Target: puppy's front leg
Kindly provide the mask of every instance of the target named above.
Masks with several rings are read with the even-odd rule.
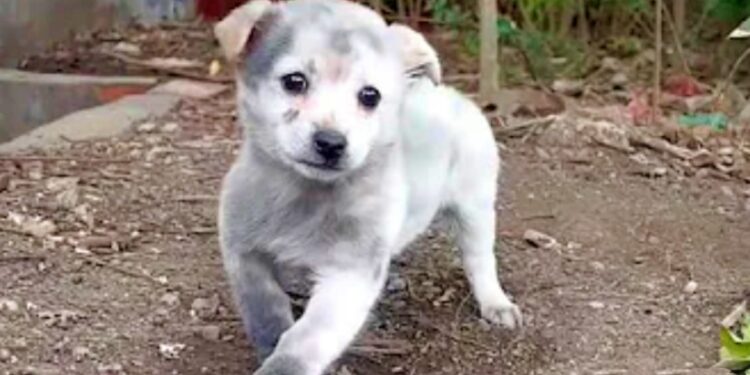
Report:
[[[382,288],[386,277],[388,260],[383,258],[376,264],[349,269],[327,270],[321,274],[304,314],[282,337],[276,349],[255,375],[321,375],[329,365],[338,358],[355,337],[363,325]]]
[[[265,254],[256,251],[242,252],[235,252],[225,251],[225,265],[238,309],[247,335],[255,345],[257,355],[261,361],[268,357],[272,352],[283,332],[293,325],[293,320],[290,299],[280,286],[274,274],[272,260]]]

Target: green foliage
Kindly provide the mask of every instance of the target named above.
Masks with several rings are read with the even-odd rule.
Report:
[[[735,24],[750,16],[750,1],[744,0],[705,0],[705,10],[708,15],[720,21]]]
[[[428,0],[428,8],[432,13],[432,18],[437,22],[441,23],[454,30],[458,30],[466,26],[471,22],[472,18],[470,13],[464,10],[457,4],[448,0]]]
[[[523,55],[530,73],[538,79],[545,81],[551,80],[557,76],[579,76],[585,61],[584,54],[585,46],[571,38],[560,37],[552,33],[533,30],[519,29],[509,17],[500,17],[496,24],[500,45],[517,49]],[[555,57],[561,58],[562,66],[555,66],[551,63]]]
[[[624,35],[626,36],[614,36],[608,39],[605,48],[609,53],[617,57],[625,58],[634,56],[643,50],[643,43],[641,39],[631,36]]]
[[[745,311],[740,319],[730,328],[722,327],[720,333],[720,340],[721,344],[720,353],[720,361],[716,366],[731,370],[733,373],[738,374],[750,375],[750,315]]]

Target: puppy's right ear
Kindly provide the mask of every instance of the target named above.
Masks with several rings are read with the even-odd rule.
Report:
[[[218,40],[222,50],[227,60],[231,62],[236,61],[246,47],[247,43],[257,24],[274,6],[269,0],[250,0],[249,2],[235,9],[227,16],[214,26],[214,35]]]

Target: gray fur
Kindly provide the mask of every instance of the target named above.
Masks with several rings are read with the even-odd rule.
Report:
[[[331,39],[330,41],[332,49],[343,54],[351,53],[353,44],[358,43],[367,43],[372,48],[377,51],[382,51],[383,47],[381,42],[376,35],[372,34],[368,29],[360,28],[361,29],[347,30],[335,30],[331,35]]]
[[[253,318],[243,320],[246,334],[256,344],[256,353],[261,360],[267,358],[273,351],[282,333],[288,329],[293,323],[290,300],[280,285],[275,274],[273,261],[267,254],[260,252],[247,252],[232,255],[237,265],[242,264],[227,275],[233,288],[241,316]]]
[[[384,21],[372,11],[345,0],[296,0],[273,7],[273,22],[264,30],[244,61],[245,69],[239,72],[238,113],[246,136],[241,151],[223,183],[219,220],[221,246],[228,277],[247,333],[265,362],[255,375],[320,375],[346,348],[363,325],[384,284],[390,259],[427,227],[440,208],[451,208],[462,228],[459,238],[470,278],[483,314],[497,321],[513,323],[518,313],[497,282],[493,251],[495,182],[499,161],[491,131],[480,111],[455,93],[436,89],[433,85],[410,84],[407,98],[403,96],[407,81],[400,54]],[[290,304],[280,276],[289,267],[305,269],[315,287],[302,318],[293,323]],[[344,155],[336,168],[320,165],[313,139],[315,132],[325,128],[341,132],[348,140]],[[310,85],[305,93],[287,93],[278,78],[297,70],[306,71]],[[377,108],[364,111],[357,99],[358,85],[376,85],[383,97]],[[484,176],[475,175],[477,163],[485,163]],[[430,110],[425,103],[446,103]],[[470,132],[456,125],[466,120]]]
[[[258,80],[267,78],[279,57],[287,53],[294,43],[294,37],[293,28],[285,24],[271,27],[270,30],[260,30],[260,39],[257,44],[257,48],[250,52],[245,65],[245,78],[247,83],[251,85],[256,84]],[[284,22],[282,18],[278,16],[268,16],[273,18],[272,22]]]

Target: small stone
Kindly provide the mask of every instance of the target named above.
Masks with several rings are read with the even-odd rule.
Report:
[[[209,298],[198,298],[193,301],[191,305],[191,315],[200,319],[206,319],[215,316],[218,310],[220,303],[218,295],[214,294]]]
[[[619,59],[618,59],[614,57],[606,57],[602,59],[601,63],[601,67],[606,70],[615,71],[619,71],[622,69],[622,65]]]
[[[77,346],[72,349],[72,354],[76,362],[81,362],[86,359],[90,359],[93,358],[93,353],[87,347],[81,346]]]
[[[0,313],[6,314],[9,315],[14,315],[20,312],[20,308],[19,304],[15,301],[8,299],[0,299]]]
[[[40,238],[46,237],[53,234],[57,231],[57,226],[50,220],[46,220],[32,219],[26,221],[22,226],[22,230],[30,234],[35,237]]]
[[[5,173],[1,173],[3,174],[0,174],[0,192],[2,192],[6,190],[8,190],[10,183],[11,178],[10,174]]]
[[[736,199],[736,195],[732,189],[731,187],[725,185],[720,188],[723,195],[732,200]]]
[[[44,176],[43,171],[43,166],[42,162],[33,161],[35,162],[28,162],[23,165],[23,169],[25,172],[28,179],[36,181],[42,180]]]
[[[74,209],[78,204],[80,195],[77,187],[75,187],[70,189],[62,191],[55,196],[55,202],[57,207],[70,210]]]
[[[57,367],[53,365],[49,364],[39,364],[41,365],[29,366],[26,367],[21,374],[26,375],[60,375],[64,373]]]
[[[52,192],[58,192],[70,189],[75,187],[80,183],[80,179],[76,177],[53,177],[48,179],[47,179],[45,184],[46,188]]]
[[[165,294],[160,298],[160,302],[170,307],[174,307],[178,305],[180,301],[179,294],[178,292],[170,292]]]
[[[116,375],[125,374],[124,368],[122,364],[117,363],[113,363],[115,364],[108,364],[104,365],[104,364],[97,366],[97,372],[102,375]]]
[[[653,235],[649,235],[647,238],[647,242],[652,245],[656,245],[660,244],[660,242],[659,238]]]
[[[594,309],[600,310],[605,308],[605,304],[603,302],[597,301],[591,301],[590,303],[589,301],[589,306]]]
[[[601,262],[597,261],[593,261],[592,263],[591,261],[591,265],[594,270],[600,272],[605,270],[605,265]]]
[[[617,89],[622,89],[626,87],[629,81],[629,80],[628,76],[624,73],[620,72],[613,75],[610,82],[611,82],[612,86]]]
[[[137,127],[137,131],[141,133],[149,133],[153,132],[157,128],[156,124],[155,124],[151,122],[147,122],[142,124]]]
[[[398,275],[392,275],[389,279],[388,283],[386,288],[388,292],[393,293],[404,291],[407,287],[407,283],[404,278]]]
[[[553,82],[552,88],[554,91],[564,95],[573,96],[578,96],[582,94],[584,90],[584,86],[583,81],[577,80],[564,80],[560,79]]]
[[[171,122],[164,125],[161,130],[164,132],[171,133],[175,132],[180,129],[178,128],[180,127],[178,123],[174,122]]]
[[[684,290],[684,292],[688,294],[692,294],[695,293],[698,287],[698,283],[692,280],[691,280],[685,285]]]
[[[11,353],[8,349],[2,348],[0,348],[0,362],[6,363],[10,361],[12,357]]]
[[[113,51],[130,55],[135,56],[139,56],[142,52],[139,46],[132,43],[122,41],[118,43],[113,47]]]
[[[208,341],[214,342],[219,341],[221,334],[221,328],[216,325],[204,325],[206,326],[197,327],[194,332],[200,337]]]
[[[538,231],[531,229],[527,229],[524,233],[523,237],[525,241],[536,247],[547,249],[558,250],[561,248],[561,244],[554,238],[548,235]]]
[[[633,263],[639,265],[645,263],[646,259],[644,256],[637,256],[633,258]]]
[[[668,171],[669,170],[665,167],[656,167],[651,171],[651,175],[655,177],[662,177],[666,175]]]
[[[166,343],[164,344],[159,344],[159,352],[161,356],[165,359],[170,360],[179,359],[181,352],[185,349],[186,345],[178,343]]]
[[[15,350],[22,350],[27,349],[28,345],[27,341],[23,338],[19,338],[12,340],[12,341],[9,346],[10,349]]]

